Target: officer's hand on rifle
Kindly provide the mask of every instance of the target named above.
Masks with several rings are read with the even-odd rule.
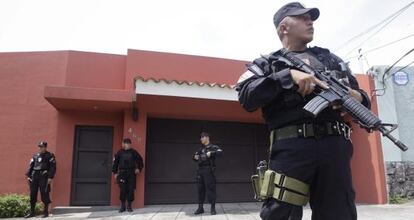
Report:
[[[199,154],[197,153],[196,153],[193,158],[195,158],[193,159],[198,161],[200,158]]]
[[[135,169],[135,174],[139,174],[140,172],[140,170],[139,169]]]
[[[331,106],[333,110],[337,110],[341,111],[340,114],[340,116],[344,116],[348,113],[344,111],[343,112],[342,105],[338,103],[334,103],[332,104],[331,105]]]
[[[362,97],[361,93],[356,90],[352,89],[348,87],[349,93],[352,97],[354,97],[357,101],[361,102],[363,101],[363,97]],[[342,108],[342,105],[340,104],[333,104],[331,109],[338,110]],[[344,111],[343,111],[339,114],[342,116],[346,115],[347,113]]]
[[[48,177],[47,184],[49,184],[53,181],[51,180],[53,179],[49,178]]]
[[[350,95],[354,97],[355,99],[361,103],[363,100],[363,98],[360,92],[356,90],[349,88]]]
[[[301,94],[303,96],[307,95],[313,92],[315,88],[316,85],[322,88],[323,89],[328,89],[329,87],[323,82],[318,79],[314,76],[304,72],[294,69],[290,69],[290,72],[293,80],[298,87],[297,92]]]

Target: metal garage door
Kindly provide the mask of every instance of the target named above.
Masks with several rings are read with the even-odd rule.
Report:
[[[201,146],[199,140],[199,135],[201,131],[208,131],[211,136],[211,142],[218,145],[223,149],[224,153],[222,158],[217,159],[217,170],[216,168],[218,202],[235,202],[252,201],[253,192],[251,188],[250,177],[255,170],[255,167],[258,161],[266,158],[268,146],[268,133],[264,125],[260,124],[225,122],[166,119],[159,119],[153,118],[148,120],[147,134],[146,159],[146,176],[145,199],[145,204],[180,203],[197,203],[195,173],[198,165],[191,159],[194,152]]]

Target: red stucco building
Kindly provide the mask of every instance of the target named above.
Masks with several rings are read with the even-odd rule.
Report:
[[[48,140],[49,148],[57,157],[57,173],[52,186],[53,206],[86,205],[117,205],[119,191],[110,172],[112,156],[119,149],[122,137],[131,137],[134,146],[145,159],[145,169],[138,178],[135,207],[141,207],[145,204],[196,202],[196,191],[194,174],[195,166],[190,158],[198,146],[199,131],[208,130],[212,135],[212,140],[223,148],[225,155],[218,163],[219,168],[217,172],[219,201],[226,202],[251,201],[250,177],[258,160],[265,158],[268,145],[267,131],[262,123],[260,112],[247,113],[239,105],[233,86],[245,68],[245,61],[135,50],[128,50],[127,55],[119,55],[69,51],[0,53],[0,166],[3,172],[0,182],[0,193],[28,193],[28,188],[24,175],[31,155],[37,151],[37,141]],[[353,174],[358,203],[385,203],[387,199],[382,153],[378,134],[368,134],[354,126],[353,141],[354,145]],[[373,89],[373,83],[367,75],[357,75],[361,86],[368,91]],[[373,105],[376,112],[376,103],[374,98]]]

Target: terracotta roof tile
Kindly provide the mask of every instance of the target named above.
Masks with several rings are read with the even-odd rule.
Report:
[[[170,80],[162,78],[158,79],[152,77],[146,78],[139,76],[138,76],[133,79],[138,80],[145,82],[152,81],[156,83],[163,82],[167,83],[168,84],[175,83],[179,85],[181,85],[185,84],[190,86],[195,85],[197,85],[201,87],[206,85],[210,87],[216,87],[223,88],[234,89],[235,87],[235,85],[227,84],[214,83],[204,82],[193,81],[179,80]]]

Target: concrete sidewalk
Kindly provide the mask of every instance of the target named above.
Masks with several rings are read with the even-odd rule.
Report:
[[[115,210],[77,213],[55,214],[48,219],[88,219],[86,218],[119,220],[126,219],[149,220],[173,220],[177,219],[182,220],[191,219],[222,220],[260,220],[259,211],[262,203],[222,203],[217,205],[217,215],[213,216],[209,215],[209,206],[205,206],[206,213],[200,216],[196,216],[192,214],[198,205],[192,204],[168,205],[153,205],[138,209],[131,213],[126,212],[121,214]],[[414,202],[401,205],[358,205],[358,220],[414,220]],[[307,206],[304,211],[304,215],[303,220],[311,220],[311,210]]]

